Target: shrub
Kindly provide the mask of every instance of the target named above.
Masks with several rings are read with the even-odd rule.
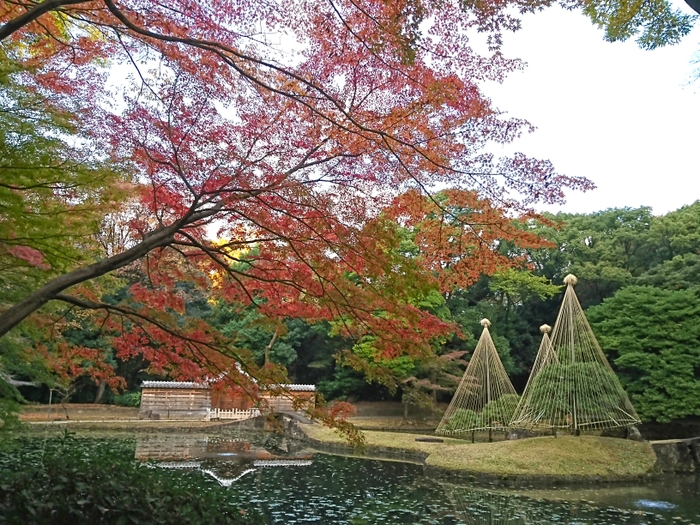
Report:
[[[505,394],[485,405],[481,413],[482,422],[484,427],[506,427],[510,422],[516,409],[520,399],[517,394]]]
[[[202,486],[204,482],[191,474],[150,468],[133,460],[133,446],[129,451],[123,442],[86,440],[65,437],[57,442],[47,442],[45,450],[38,449],[29,442],[13,449],[6,443],[0,458],[0,523],[15,524],[44,523],[73,525],[77,523],[102,524],[231,524],[246,525],[264,523],[259,515],[243,512],[226,501],[225,490],[213,485]]]
[[[18,427],[20,423],[18,416],[20,408],[20,402],[22,398],[15,388],[5,381],[0,376],[0,432],[10,430]]]
[[[113,401],[115,405],[126,407],[139,407],[141,399],[141,392],[131,392],[113,396]]]
[[[481,425],[479,414],[471,410],[458,408],[450,418],[444,428],[445,431],[454,433],[465,432],[480,427]]]

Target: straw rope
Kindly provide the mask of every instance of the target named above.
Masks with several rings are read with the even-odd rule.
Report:
[[[481,322],[483,330],[472,357],[452,400],[436,430],[437,435],[457,435],[478,430],[505,430],[517,404],[517,395],[506,373],[489,332],[490,321],[484,318]]]
[[[566,428],[575,433],[586,430],[631,426],[641,422],[619,380],[612,370],[590,327],[573,288],[577,281],[576,276],[568,275],[564,281],[568,286],[550,339],[545,331],[530,377],[510,426],[535,430]]]

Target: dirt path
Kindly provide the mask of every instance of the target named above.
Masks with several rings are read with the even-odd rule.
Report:
[[[206,426],[211,423],[197,420],[170,420],[156,421],[139,419],[139,408],[100,404],[67,404],[41,405],[31,405],[26,407],[20,416],[21,421],[37,425],[54,424],[78,424],[82,427],[120,428],[118,429],[152,427],[167,428],[180,426],[188,428]],[[358,412],[349,420],[360,429],[371,430],[415,431],[430,432],[438,425],[439,417],[429,411],[416,409],[409,413],[409,419],[403,419],[403,405],[395,402],[360,402],[355,405]]]
[[[103,421],[122,420],[138,420],[138,415],[139,409],[136,407],[121,407],[113,405],[93,404],[69,404],[39,405],[32,405],[25,408],[20,416],[20,420],[28,422],[53,421],[69,420],[74,421],[90,421],[99,420]]]

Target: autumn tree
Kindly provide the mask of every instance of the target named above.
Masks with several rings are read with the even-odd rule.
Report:
[[[207,4],[186,0],[164,4],[106,0],[95,1],[53,0],[40,3],[1,2],[0,13],[3,53],[20,69],[15,83],[32,96],[50,98],[55,111],[75,114],[80,138],[71,145],[83,157],[77,168],[105,162],[129,178],[139,212],[128,219],[128,240],[116,251],[91,256],[76,239],[64,244],[89,256],[56,267],[39,245],[24,259],[29,272],[48,264],[45,277],[28,287],[17,279],[8,281],[16,300],[1,306],[0,335],[7,334],[28,318],[54,327],[66,316],[55,305],[89,311],[122,357],[145,355],[156,372],[189,379],[227,371],[232,381],[247,382],[246,370],[264,381],[280,380],[279,368],[257,370],[254,357],[200,317],[188,315],[185,299],[175,285],[183,281],[222,300],[254,308],[267,319],[303,318],[310,322],[333,321],[339,334],[356,343],[371,338],[380,359],[431,353],[431,341],[452,332],[455,327],[411,303],[407,289],[430,285],[442,291],[455,284],[466,286],[480,276],[511,264],[497,249],[497,239],[532,246],[539,241],[529,230],[512,226],[536,202],[562,202],[564,189],[590,189],[588,180],[557,175],[550,163],[520,155],[498,159],[483,150],[487,144],[508,142],[532,128],[523,120],[505,117],[480,93],[479,84],[488,80],[499,81],[522,64],[495,51],[480,56],[466,35],[480,29],[496,48],[501,30],[518,26],[504,5],[466,5],[462,2],[295,1],[264,5],[217,0]],[[119,302],[105,300],[106,277],[137,262],[143,275]],[[401,256],[399,228],[419,224],[420,258]],[[92,197],[71,195],[63,204],[77,210]],[[37,200],[41,187],[22,187],[23,200]],[[448,186],[449,205],[432,196],[436,188]],[[118,84],[108,82],[108,66],[123,73]],[[8,228],[19,229],[23,218],[11,216]],[[56,162],[53,145],[39,146]],[[46,140],[56,135],[38,130],[37,137]],[[525,12],[540,7],[535,3],[520,6]],[[47,194],[53,200],[60,192],[53,186]],[[101,209],[103,217],[119,211]]]
[[[108,159],[96,152],[90,137],[81,131],[79,115],[85,107],[84,101],[66,101],[57,93],[34,91],[23,79],[34,70],[9,56],[16,52],[10,45],[0,48],[0,235],[0,311],[7,309],[47,281],[102,255],[93,239],[105,214],[116,209],[129,179]],[[109,367],[100,359],[95,359],[95,352],[78,345],[67,345],[54,339],[51,352],[47,345],[47,332],[26,325],[12,337],[0,340],[0,381],[7,380],[6,389],[11,389],[15,375],[58,388],[66,387],[86,369],[83,357],[92,354],[95,374],[100,375]],[[73,324],[74,318],[64,324]]]

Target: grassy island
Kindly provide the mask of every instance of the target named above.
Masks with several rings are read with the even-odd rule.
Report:
[[[649,443],[593,436],[581,436],[577,437],[566,435],[489,443],[474,443],[445,437],[443,443],[417,442],[418,434],[364,431],[368,451],[383,450],[426,455],[425,463],[440,470],[464,472],[470,474],[501,478],[507,477],[589,479],[619,480],[637,478],[653,472],[656,457]],[[347,442],[333,430],[316,425],[303,425],[302,429],[311,440],[331,446],[347,446]]]

